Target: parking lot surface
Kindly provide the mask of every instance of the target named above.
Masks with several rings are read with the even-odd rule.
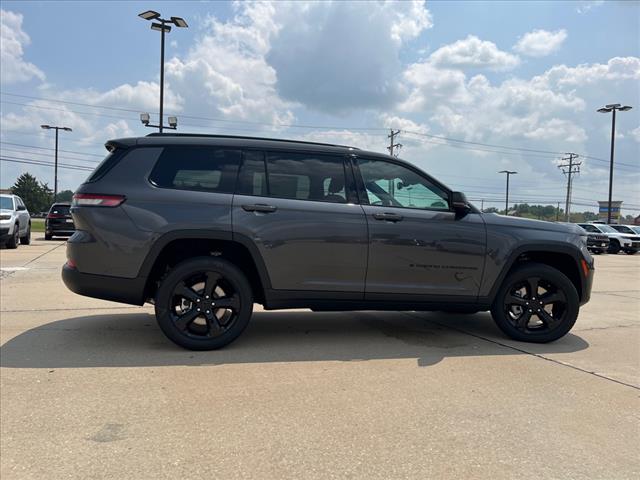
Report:
[[[152,307],[132,307],[78,296],[65,289],[59,274],[65,258],[63,241],[34,241],[32,245],[0,251],[0,475],[1,479],[52,478],[156,479],[161,478],[336,479],[457,478],[573,478],[630,479],[640,477],[640,255],[598,255],[592,301],[584,307],[571,334],[553,344],[535,345],[508,340],[498,331],[487,313],[473,315],[403,312],[312,313],[308,311],[256,312],[246,332],[235,343],[217,352],[190,352],[171,344],[157,328]]]

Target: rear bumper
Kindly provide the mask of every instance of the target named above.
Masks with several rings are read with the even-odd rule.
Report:
[[[144,296],[144,292],[146,281],[146,277],[139,277],[131,279],[125,278],[83,273],[65,264],[62,269],[62,278],[67,288],[75,293],[85,296],[106,300],[135,305],[143,305],[145,300]]]

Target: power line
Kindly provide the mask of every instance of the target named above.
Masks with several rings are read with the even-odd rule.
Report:
[[[30,159],[21,157],[7,156],[2,155],[2,160],[24,161],[31,162],[38,162],[47,165],[54,166],[54,162],[48,162],[44,160],[36,159]],[[59,163],[59,165],[63,165],[69,167],[77,168],[92,171],[94,170],[94,167],[90,167],[85,165],[69,164],[63,163]]]
[[[38,161],[30,161],[21,159],[17,159],[5,157],[0,157],[0,161],[5,162],[9,162],[23,164],[27,164],[51,167],[55,165],[53,163],[49,163]],[[79,166],[76,167],[72,166],[68,166],[65,164],[59,164],[59,168],[63,168],[72,170],[87,171],[93,171],[93,169],[91,168]]]
[[[4,144],[8,145],[24,147],[38,149],[54,151],[55,149],[48,147],[43,147],[16,143],[0,141],[0,144]],[[59,149],[58,151],[60,152],[84,155],[94,156],[102,158],[104,157],[104,155],[94,154],[93,153],[81,152],[67,150]]]

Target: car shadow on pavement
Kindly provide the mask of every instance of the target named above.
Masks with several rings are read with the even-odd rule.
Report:
[[[157,326],[153,315],[140,313],[85,316],[61,320],[28,330],[7,341],[0,349],[0,366],[7,368],[49,368],[118,367],[189,365],[195,366],[247,363],[311,361],[360,361],[380,359],[416,359],[419,366],[433,365],[448,357],[561,353],[575,352],[587,348],[589,344],[580,337],[570,334],[552,344],[536,345],[509,341],[499,332],[488,314],[464,315],[447,315],[439,313],[365,312],[317,313],[306,311],[281,311],[277,312],[256,312],[247,330],[232,344],[221,350],[205,352],[195,352],[182,349],[167,340]]]

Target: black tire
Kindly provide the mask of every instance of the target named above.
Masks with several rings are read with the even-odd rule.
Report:
[[[52,240],[53,236],[50,234],[45,233],[45,240]]]
[[[575,323],[579,312],[579,298],[575,286],[563,273],[547,265],[534,263],[528,263],[518,267],[507,275],[495,298],[491,311],[493,319],[501,330],[508,336],[519,341],[538,343],[546,343],[559,339],[568,333]],[[541,287],[546,292],[540,293]]]
[[[183,262],[174,267],[162,281],[156,294],[155,305],[156,318],[161,329],[169,339],[178,345],[191,350],[211,350],[224,347],[236,339],[246,328],[251,318],[253,306],[253,294],[250,284],[244,274],[233,264],[225,260],[208,257],[197,257]],[[212,308],[223,303],[224,307]]]
[[[616,240],[611,240],[610,243],[608,251],[608,253],[613,254],[618,254],[621,249],[620,243]]]
[[[19,226],[17,223],[14,227],[14,231],[10,239],[6,241],[6,248],[11,249],[15,249],[18,247],[19,241]]]
[[[31,242],[31,224],[29,224],[25,236],[21,237],[20,238],[20,243],[24,245],[29,245]]]
[[[625,249],[624,252],[629,255],[634,255],[636,254],[638,250],[632,249]]]

